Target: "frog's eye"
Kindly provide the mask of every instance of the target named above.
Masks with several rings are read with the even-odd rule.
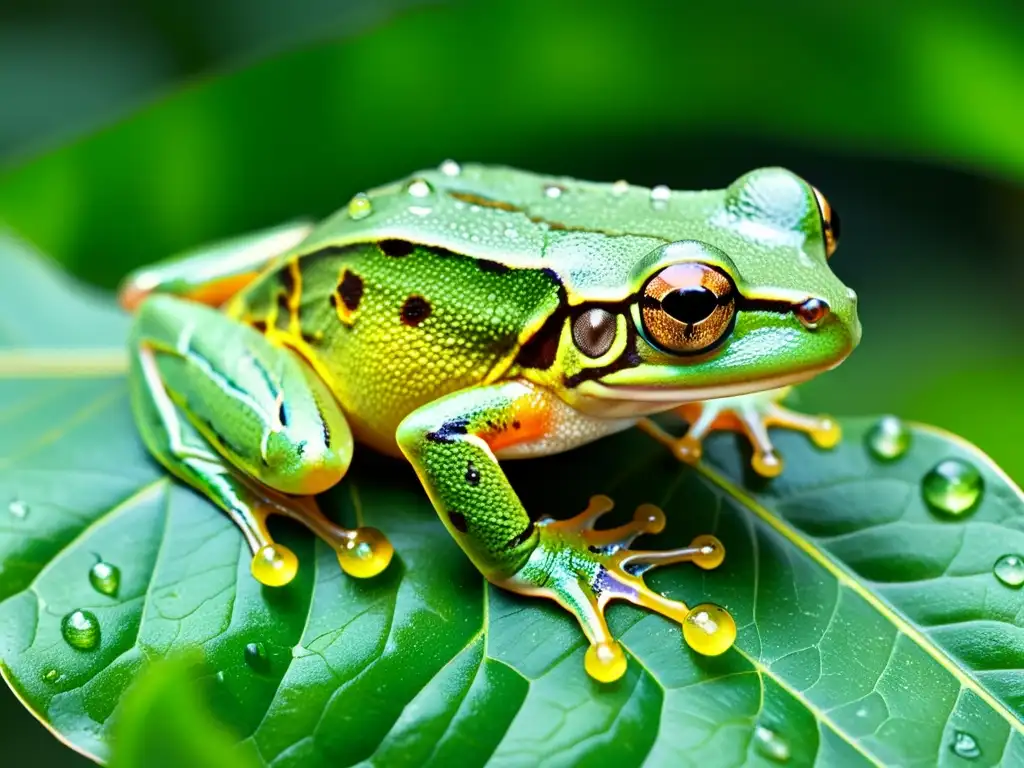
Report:
[[[838,247],[840,235],[840,218],[838,212],[832,208],[825,197],[816,187],[812,187],[820,211],[826,249],[826,256],[830,258]]]
[[[646,284],[641,301],[640,312],[645,332],[658,345],[676,354],[694,354],[707,351],[724,339],[732,326],[735,314],[735,288],[730,278],[716,268],[700,263],[674,264],[663,269]]]
[[[572,325],[572,333],[574,342],[579,350],[588,357],[597,359],[609,351],[615,339],[617,323],[615,315],[601,308],[593,308],[579,315]]]

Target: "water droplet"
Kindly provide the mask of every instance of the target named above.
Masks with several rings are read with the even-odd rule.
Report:
[[[26,503],[20,500],[15,499],[9,503],[8,508],[9,513],[14,517],[18,519],[23,519],[27,517],[29,513],[29,509]]]
[[[545,196],[552,199],[556,199],[560,197],[566,189],[558,185],[545,185],[544,190]]]
[[[518,231],[513,228],[507,228],[504,232],[504,236],[509,239],[517,239],[519,236]]]
[[[445,175],[451,177],[459,176],[461,172],[461,167],[458,162],[451,159],[445,159],[438,168]]]
[[[951,751],[959,757],[969,759],[975,759],[981,755],[981,750],[975,738],[966,732],[960,731],[956,731],[951,746]]]
[[[923,496],[928,505],[936,511],[959,517],[972,510],[982,495],[983,487],[983,479],[976,467],[960,459],[947,459],[940,462],[927,473],[922,482]]]
[[[994,575],[1005,585],[1013,587],[1020,587],[1024,582],[1024,558],[1018,555],[1012,554],[1008,554],[999,558],[994,565],[993,570]]]
[[[60,673],[55,669],[50,668],[42,675],[42,679],[46,682],[52,684],[57,683],[61,678]]]
[[[419,216],[424,216],[429,215],[432,211],[431,207],[419,206],[409,206],[408,211],[414,215]]]
[[[787,762],[791,756],[791,751],[788,742],[771,729],[759,725],[755,727],[754,736],[755,748],[758,753],[767,758],[776,762]]]
[[[411,196],[417,198],[427,198],[433,191],[431,186],[425,179],[417,178],[410,181],[406,188],[406,192]]]
[[[260,672],[265,672],[269,670],[269,656],[263,643],[256,642],[247,644],[244,650],[244,658],[247,665],[255,671]]]
[[[654,208],[664,208],[669,200],[671,195],[671,191],[669,187],[665,185],[657,185],[650,190],[650,199]]]
[[[93,650],[99,645],[101,636],[99,622],[95,614],[86,610],[76,610],[64,616],[61,627],[63,637],[68,644],[74,648],[81,650]]]
[[[350,218],[356,220],[364,219],[372,213],[372,204],[368,196],[364,193],[357,193],[350,201],[347,208],[347,211]]]
[[[111,596],[116,596],[120,585],[120,569],[116,566],[101,560],[92,566],[89,572],[89,581],[93,588],[98,592],[104,595]]]
[[[881,419],[870,429],[865,438],[870,453],[876,458],[882,461],[891,461],[899,458],[904,455],[910,446],[911,438],[911,432],[901,420],[894,416],[886,416]]]
[[[612,185],[611,190],[614,195],[620,196],[628,192],[630,186],[629,182],[624,179],[616,180]]]

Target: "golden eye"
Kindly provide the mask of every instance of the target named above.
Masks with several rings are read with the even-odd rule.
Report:
[[[641,318],[646,333],[658,345],[668,351],[680,354],[694,354],[708,350],[723,340],[731,328],[735,313],[735,288],[730,278],[716,268],[700,263],[675,264],[663,269],[646,284],[641,302]]]
[[[816,187],[812,187],[816,198],[821,218],[826,250],[826,255],[829,259],[838,247],[841,229],[839,212],[832,208],[824,196]]]

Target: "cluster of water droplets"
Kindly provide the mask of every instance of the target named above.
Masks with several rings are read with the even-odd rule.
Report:
[[[923,477],[921,483],[921,493],[926,504],[933,513],[947,519],[963,519],[973,513],[979,506],[984,494],[984,478],[976,466],[961,458],[947,458],[935,464]],[[866,434],[866,443],[869,453],[877,460],[883,462],[895,462],[907,454],[912,444],[912,433],[901,420],[893,416],[884,416]],[[998,558],[993,565],[992,573],[1005,586],[1016,588],[1024,586],[1024,556],[1016,553],[1008,553]]]

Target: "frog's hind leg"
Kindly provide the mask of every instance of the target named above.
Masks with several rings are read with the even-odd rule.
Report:
[[[255,279],[274,258],[285,253],[300,243],[312,229],[312,223],[299,221],[223,241],[190,251],[154,265],[147,266],[130,274],[120,286],[119,301],[126,310],[135,311],[148,296],[155,293],[172,295],[212,306],[221,305]]]
[[[130,385],[133,410],[148,450],[169,470],[219,505],[241,529],[253,553],[252,572],[266,586],[284,586],[295,576],[298,564],[294,554],[272,540],[265,521],[270,514],[284,515],[301,522],[336,550],[341,566],[351,575],[366,577],[381,572],[393,554],[387,539],[372,527],[348,530],[324,518],[312,496],[337,483],[347,471],[353,448],[349,428],[332,394],[305,362],[291,351],[273,346],[258,333],[205,306],[167,296],[154,296],[143,304],[132,331]]]
[[[833,448],[841,438],[841,429],[835,420],[827,416],[810,416],[785,408],[780,402],[791,392],[792,386],[752,394],[706,401],[683,405],[677,411],[689,424],[688,432],[681,437],[672,436],[650,419],[641,420],[637,425],[657,440],[667,446],[680,461],[695,465],[701,458],[703,440],[713,431],[728,430],[744,434],[750,442],[753,450],[750,466],[763,477],[775,477],[781,473],[784,465],[769,436],[768,428],[779,427],[805,433],[820,448]]]
[[[416,470],[440,516],[461,547],[489,581],[510,591],[553,599],[575,615],[591,644],[585,658],[586,669],[593,678],[606,682],[619,678],[626,669],[625,653],[611,635],[603,614],[611,600],[626,600],[680,622],[687,642],[698,652],[711,655],[724,652],[735,639],[735,624],[724,609],[708,604],[691,609],[681,602],[669,600],[645,585],[641,573],[652,567],[687,561],[703,568],[716,568],[724,559],[724,548],[714,537],[700,537],[685,548],[663,551],[633,550],[629,547],[639,534],[660,532],[666,522],[661,511],[647,504],[639,507],[631,523],[605,530],[594,529],[596,520],[612,508],[608,497],[595,497],[583,513],[563,522],[532,522],[495,459],[495,453],[549,437],[557,396],[519,380],[460,391],[420,408],[404,420],[397,431],[399,445]]]

